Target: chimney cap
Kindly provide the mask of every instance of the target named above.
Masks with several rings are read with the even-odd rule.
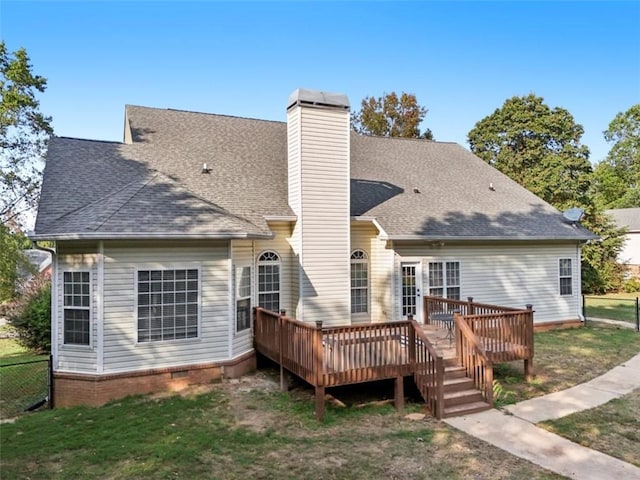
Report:
[[[288,96],[287,110],[293,106],[298,105],[336,108],[346,110],[351,109],[347,95],[343,94],[298,88]]]

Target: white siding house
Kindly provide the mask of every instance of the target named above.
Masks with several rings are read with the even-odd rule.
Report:
[[[567,223],[556,210],[458,145],[424,140],[365,137],[350,132],[348,98],[343,95],[298,89],[288,98],[286,123],[172,110],[126,106],[124,143],[57,138],[50,140],[34,240],[54,240],[52,344],[57,405],[80,403],[100,404],[113,398],[239,375],[255,366],[251,307],[260,306],[309,322],[337,325],[394,321],[414,315],[420,322],[425,294],[519,307],[533,303],[536,324],[580,320],[580,247],[595,236],[578,225]]]

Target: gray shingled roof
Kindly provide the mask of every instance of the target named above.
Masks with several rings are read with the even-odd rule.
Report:
[[[105,238],[133,236],[182,236],[257,237],[271,234],[265,217],[290,217],[294,215],[287,202],[287,147],[286,123],[127,105],[126,113],[132,130],[133,144],[58,138],[51,138],[36,226],[36,238],[75,237]],[[568,224],[556,210],[457,144],[415,140],[366,137],[351,134],[351,215],[375,218],[389,238],[474,239],[587,239],[595,237],[582,228]],[[201,173],[205,162],[210,171]]]
[[[605,213],[609,214],[614,220],[618,227],[626,227],[631,232],[640,232],[640,208],[626,208],[624,209],[616,209],[606,210]]]

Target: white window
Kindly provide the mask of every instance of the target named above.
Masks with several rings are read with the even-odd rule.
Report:
[[[167,269],[165,270],[138,270],[137,275],[137,304],[138,342],[149,342],[196,338],[198,334],[199,292],[199,269]]]
[[[572,259],[568,258],[560,259],[559,260],[559,281],[560,295],[572,295]]]
[[[275,312],[279,312],[280,308],[280,259],[276,252],[268,251],[260,255],[258,262],[258,305],[268,310]]]
[[[351,256],[351,313],[368,313],[368,261],[366,253],[361,250],[355,250]]]
[[[251,267],[249,266],[236,267],[236,331],[239,332],[250,328],[251,324]]]
[[[91,306],[90,295],[90,271],[77,271],[71,272],[67,271],[63,272],[64,306],[64,321],[63,332],[64,344],[71,345],[90,345],[90,310]]]
[[[442,297],[455,300],[459,300],[461,291],[460,286],[460,263],[456,261],[449,261],[445,262],[429,262],[429,296]]]

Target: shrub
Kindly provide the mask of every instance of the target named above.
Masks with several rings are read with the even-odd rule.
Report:
[[[28,285],[21,296],[11,305],[7,316],[10,324],[14,327],[18,334],[18,342],[25,347],[39,353],[45,353],[50,351],[51,337],[51,284],[47,275],[38,275]]]
[[[625,293],[635,293],[640,292],[640,280],[636,278],[630,278],[623,283],[622,290]]]

